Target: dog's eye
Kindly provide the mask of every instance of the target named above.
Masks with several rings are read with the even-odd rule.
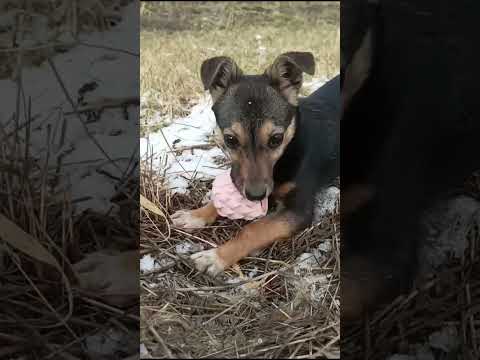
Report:
[[[274,134],[269,140],[268,146],[273,149],[279,146],[283,143],[283,138],[284,138],[283,134]]]
[[[224,142],[227,147],[231,149],[235,149],[239,144],[238,140],[233,136],[231,135],[225,135],[224,138]]]

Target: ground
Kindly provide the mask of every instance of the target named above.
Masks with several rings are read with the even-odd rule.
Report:
[[[106,263],[96,255],[105,251],[111,254],[138,247],[138,160],[139,98],[139,75],[137,70],[139,66],[139,3],[122,0],[96,0],[91,2],[31,0],[26,2],[6,1],[0,2],[2,21],[0,28],[0,92],[2,96],[0,115],[0,275],[2,292],[0,310],[2,324],[0,334],[0,357],[7,359],[78,359],[91,358],[106,360],[131,357],[138,353],[138,271],[135,265],[120,282],[128,288],[113,290],[102,267]],[[113,274],[125,269],[119,261],[105,267]],[[78,32],[78,44],[65,30],[72,30],[73,22]],[[91,265],[81,271],[75,266],[85,260]],[[86,289],[84,281],[87,277],[95,289]],[[7,19],[13,19],[13,26],[4,26]],[[122,302],[113,305],[111,296]],[[124,74],[119,82],[118,73]]]
[[[233,58],[246,73],[262,72],[281,52],[296,50],[309,51],[315,54],[316,66],[316,77],[321,79],[330,78],[338,73],[340,61],[339,5],[335,2],[237,2],[176,2],[146,3],[142,4],[141,31],[141,56],[142,135],[158,128],[162,119],[188,115],[191,107],[204,94],[199,78],[199,73],[201,62],[211,56],[227,55]],[[308,74],[305,78],[307,82],[312,81]]]

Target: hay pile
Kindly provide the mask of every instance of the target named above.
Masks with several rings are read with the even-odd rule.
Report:
[[[351,359],[378,359],[401,360],[446,359],[480,359],[480,210],[473,215],[473,223],[467,227],[466,239],[467,247],[462,257],[457,259],[453,258],[445,264],[430,278],[421,280],[411,293],[397,298],[391,303],[357,324],[348,328],[343,328],[341,346],[342,358]],[[476,173],[467,181],[465,192],[480,200],[480,173]]]
[[[188,258],[190,253],[222,244],[239,231],[244,223],[240,221],[222,220],[210,227],[195,231],[190,234],[170,227],[169,214],[180,209],[192,209],[200,206],[211,181],[191,181],[189,195],[173,194],[164,184],[163,179],[144,162],[141,177],[141,194],[160,208],[158,216],[149,211],[141,211],[141,254],[156,260],[157,266],[141,274],[141,342],[145,357],[164,358],[200,358],[204,357],[225,358],[237,357],[242,358],[338,358],[340,334],[339,267],[339,228],[338,207],[334,214],[324,217],[318,225],[310,228],[290,241],[275,244],[255,257],[249,257],[240,262],[240,268],[227,270],[226,275],[213,279],[196,272]]]

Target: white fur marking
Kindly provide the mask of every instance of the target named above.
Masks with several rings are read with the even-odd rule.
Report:
[[[193,261],[197,270],[201,272],[205,272],[212,276],[215,276],[222,272],[225,268],[225,265],[218,255],[217,253],[217,249],[209,249],[211,250],[202,251],[192,255],[190,257]]]
[[[201,218],[192,215],[190,211],[181,210],[174,213],[171,217],[174,227],[181,228],[187,230],[202,228],[207,224],[205,220]]]

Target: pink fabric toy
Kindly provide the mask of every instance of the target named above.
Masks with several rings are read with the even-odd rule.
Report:
[[[217,176],[214,181],[212,187],[212,193],[211,198],[216,209],[219,215],[225,217],[232,219],[242,219],[251,220],[266,215],[268,208],[268,197],[260,201],[250,201],[244,197],[237,189],[233,183],[230,176],[230,170]]]

